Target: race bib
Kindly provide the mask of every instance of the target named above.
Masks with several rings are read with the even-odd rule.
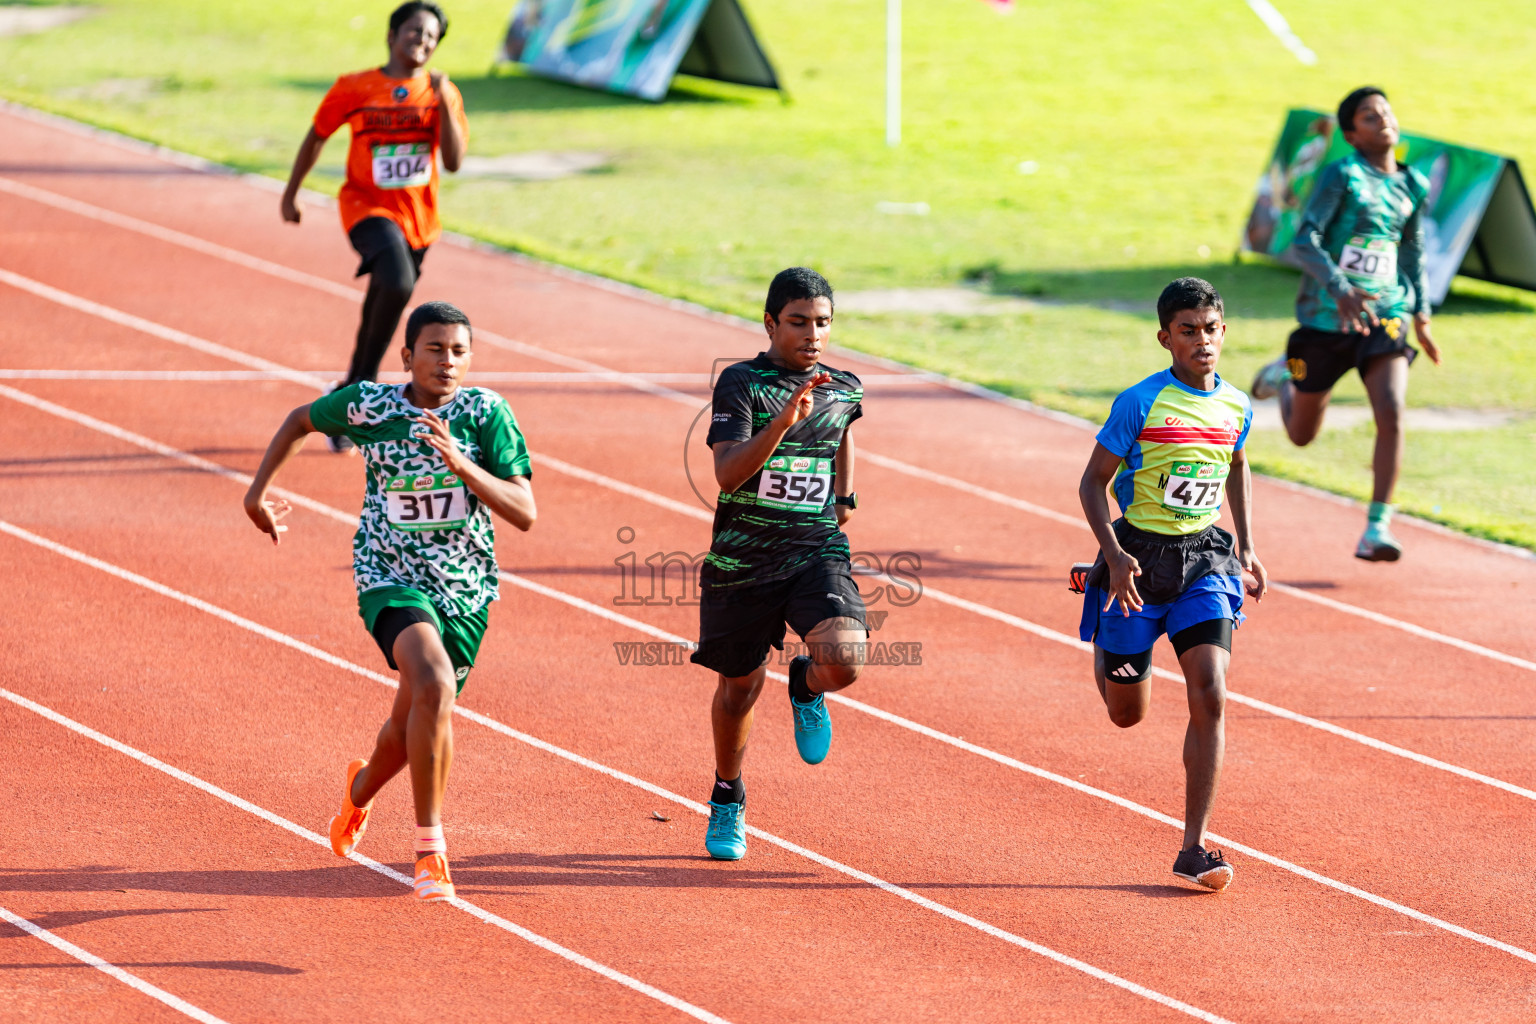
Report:
[[[1173,511],[1193,515],[1212,513],[1220,507],[1224,483],[1229,471],[1229,466],[1209,463],[1175,463],[1171,469],[1164,487],[1163,506]]]
[[[819,512],[831,501],[833,468],[831,460],[789,456],[774,456],[769,459],[762,470],[757,495],[757,503],[764,506],[810,512]]]
[[[1397,244],[1390,239],[1355,236],[1344,247],[1340,257],[1339,266],[1351,281],[1370,290],[1374,290],[1393,285],[1397,279]]]
[[[427,143],[378,145],[372,148],[372,163],[374,184],[381,189],[396,189],[424,186],[430,183],[432,168],[432,146]]]
[[[467,498],[461,479],[455,474],[442,473],[389,478],[384,487],[388,520],[395,529],[412,532],[430,530],[454,529],[464,526],[468,519]]]

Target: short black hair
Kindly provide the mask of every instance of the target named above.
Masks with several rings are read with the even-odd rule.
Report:
[[[1360,105],[1371,96],[1381,96],[1384,100],[1388,97],[1382,89],[1372,86],[1366,86],[1355,89],[1342,100],[1337,110],[1337,121],[1341,131],[1353,131],[1355,116]]]
[[[820,273],[805,267],[792,267],[781,271],[774,277],[769,287],[765,304],[765,312],[776,322],[784,306],[793,301],[823,297],[835,304],[832,287]]]
[[[450,303],[443,301],[430,301],[421,304],[414,309],[407,321],[405,333],[406,346],[413,351],[415,344],[424,326],[432,324],[463,325],[469,333],[472,344],[473,330],[468,317],[462,310]]]
[[[1164,331],[1168,328],[1175,314],[1181,311],[1205,308],[1211,308],[1224,315],[1224,302],[1215,287],[1205,280],[1194,277],[1184,277],[1175,280],[1165,287],[1158,299],[1157,310],[1160,326]]]
[[[395,9],[389,17],[389,32],[392,36],[412,16],[418,12],[425,11],[433,15],[439,23],[440,29],[438,39],[440,43],[446,36],[448,29],[448,19],[442,7],[429,0],[410,0]]]

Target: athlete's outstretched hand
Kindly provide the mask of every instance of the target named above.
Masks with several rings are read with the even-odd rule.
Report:
[[[1122,551],[1114,555],[1106,555],[1110,577],[1110,595],[1106,602],[1103,611],[1107,612],[1117,600],[1121,603],[1123,617],[1129,617],[1132,611],[1141,611],[1143,604],[1135,585],[1134,578],[1142,574],[1138,560],[1126,552]]]
[[[282,197],[280,206],[282,218],[285,222],[297,224],[302,222],[303,206],[298,199],[285,193]]]
[[[814,397],[812,393],[815,387],[831,382],[832,378],[829,373],[821,372],[814,375],[796,390],[779,415],[786,429],[811,416],[814,404]]]
[[[1344,333],[1358,332],[1364,334],[1370,333],[1370,329],[1379,326],[1380,321],[1370,304],[1379,297],[1356,287],[1352,287],[1349,292],[1337,300]]]
[[[266,500],[262,498],[254,498],[248,495],[245,504],[247,514],[259,529],[271,536],[274,545],[280,543],[280,534],[289,528],[280,524],[280,520],[291,511],[291,505],[286,499]]]
[[[1244,583],[1246,592],[1256,601],[1260,601],[1267,592],[1267,571],[1252,551],[1241,552],[1239,557],[1242,568],[1253,576],[1254,582],[1249,584],[1245,578]]]
[[[458,473],[465,457],[450,432],[446,422],[430,410],[424,410],[422,416],[413,418],[415,422],[423,424],[429,428],[429,433],[417,434],[418,438],[434,448],[442,457],[450,470]]]
[[[1422,349],[1435,365],[1441,365],[1442,360],[1440,351],[1430,335],[1430,317],[1428,313],[1419,313],[1414,315],[1413,324],[1416,337]]]

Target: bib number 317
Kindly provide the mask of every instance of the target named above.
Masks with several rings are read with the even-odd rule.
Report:
[[[757,495],[757,504],[765,506],[811,512],[819,512],[828,504],[831,494],[832,460],[787,456],[774,456],[769,459],[762,470]]]
[[[464,525],[468,517],[465,490],[459,477],[453,474],[444,473],[407,477],[398,477],[387,479],[384,491],[389,522],[395,529],[410,532],[459,528]]]
[[[1163,506],[1176,512],[1197,515],[1213,512],[1220,507],[1224,483],[1229,471],[1229,466],[1207,463],[1174,463],[1164,487]]]
[[[424,186],[430,183],[432,167],[432,147],[424,142],[415,144],[379,145],[372,148],[372,163],[374,184],[380,189],[399,189]]]

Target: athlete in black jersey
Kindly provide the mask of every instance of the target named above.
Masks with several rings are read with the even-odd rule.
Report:
[[[701,568],[701,628],[699,645],[691,660],[720,674],[711,712],[717,768],[705,848],[717,859],[738,860],[745,854],[744,793],[741,771],[754,705],[766,678],[769,649],[782,649],[787,624],[803,638],[811,655],[793,658],[788,675],[797,749],[807,764],[821,763],[831,743],[831,725],[823,695],[854,683],[863,662],[867,632],[864,603],[853,581],[848,541],[840,529],[854,510],[852,422],[862,416],[862,386],[856,376],[820,364],[833,318],[833,290],[822,276],[803,267],[778,273],[769,288],[763,321],[771,346],[753,360],[732,365],[721,374],[714,391],[712,423],[707,437],[720,490],[710,552]]]

